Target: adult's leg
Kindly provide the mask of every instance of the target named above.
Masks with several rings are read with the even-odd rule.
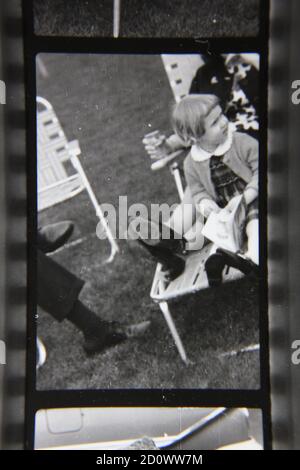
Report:
[[[37,301],[38,305],[57,320],[62,321],[70,314],[84,284],[84,281],[78,278],[51,258],[47,256],[41,251],[37,249]]]
[[[38,267],[37,271],[38,275],[37,286],[37,301],[39,306],[58,321],[62,321],[66,319],[73,323],[76,327],[82,331],[86,338],[92,335],[96,332],[97,337],[104,337],[108,331],[110,324],[99,317],[82,303],[78,298],[84,282],[55,261],[38,250],[37,253]]]
[[[125,326],[115,322],[109,322],[102,319],[82,303],[78,298],[85,281],[80,279],[43,253],[37,249],[37,272],[38,276],[37,285],[37,301],[38,305],[57,320],[60,321],[67,320],[73,323],[83,334],[85,339],[84,348],[87,353],[93,353],[98,352],[107,347],[112,346],[126,339],[138,336],[144,333],[149,326],[150,322],[146,321],[137,324]]]

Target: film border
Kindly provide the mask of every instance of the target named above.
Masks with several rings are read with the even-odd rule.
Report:
[[[2,267],[4,271],[4,286],[2,302],[3,309],[1,313],[3,315],[4,337],[6,349],[6,365],[2,365],[3,369],[2,431],[2,437],[3,447],[9,449],[22,449],[24,445],[25,396],[26,332],[27,293],[26,288],[27,271],[26,258],[27,220],[26,216],[27,202],[25,134],[26,135],[25,112],[22,15],[21,5],[19,1],[14,0],[10,2],[1,2],[1,25],[2,67],[4,82],[6,86],[6,100],[3,123],[3,142],[4,158],[2,163],[4,171],[1,175],[1,181],[3,185],[5,206],[2,216],[2,230],[5,250]]]

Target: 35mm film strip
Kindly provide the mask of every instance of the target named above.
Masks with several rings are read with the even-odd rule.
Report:
[[[36,81],[29,78],[36,52],[40,77],[48,73],[47,68],[55,70],[55,62],[60,53],[72,65],[72,51],[80,55],[83,70],[91,66],[83,56],[88,51],[99,54],[136,54],[146,49],[142,42],[135,46],[126,40],[117,39],[119,32],[118,23],[114,22],[114,38],[103,38],[103,47],[93,39],[68,37],[64,42],[60,31],[60,38],[44,38],[33,34],[33,3],[16,1],[2,3],[2,64],[1,79],[5,85],[5,99],[1,105],[3,119],[1,143],[3,147],[2,172],[4,195],[3,239],[5,243],[5,269],[3,273],[4,290],[2,323],[4,328],[2,333],[6,364],[1,365],[3,387],[2,410],[2,448],[33,448],[35,412],[48,408],[79,408],[117,406],[144,406],[149,402],[153,408],[156,400],[162,405],[160,392],[151,389],[144,395],[128,390],[120,394],[115,390],[101,390],[96,400],[96,390],[72,391],[35,391],[35,347],[36,337],[35,316],[36,312],[35,295],[26,288],[28,278],[32,289],[36,281],[35,263],[36,225],[36,197],[32,193],[33,164],[35,156],[30,153],[37,147],[32,141],[35,127],[35,97],[31,96]],[[220,400],[221,392],[210,390],[198,392],[194,390],[167,390],[165,405],[171,407],[208,405],[207,397],[210,392],[215,406],[240,407],[258,404],[264,408],[264,427],[266,448],[299,448],[299,402],[299,371],[291,359],[298,336],[299,321],[297,317],[297,254],[298,250],[297,203],[299,197],[297,181],[298,168],[297,161],[297,106],[291,103],[291,82],[297,80],[296,71],[292,67],[297,63],[295,14],[298,7],[292,0],[288,8],[279,1],[273,0],[270,5],[269,82],[269,125],[267,153],[268,163],[260,164],[263,170],[261,180],[268,179],[267,199],[262,197],[261,205],[268,221],[268,266],[271,385],[271,398],[268,393],[269,376],[262,377],[264,391],[254,390],[250,401],[245,405],[238,390],[224,390],[224,404]],[[197,46],[186,40],[187,49],[169,39],[153,40],[153,51],[157,54],[165,47],[168,52],[197,53]],[[267,334],[267,317],[262,317],[260,334],[262,367],[263,373],[268,374],[268,344],[264,342],[262,331]],[[261,28],[268,24],[269,10],[261,3]],[[226,53],[242,50],[231,38]],[[267,44],[260,51],[262,69],[266,64]],[[265,95],[261,94],[261,108],[268,102]],[[43,422],[44,411],[40,412],[39,423]],[[269,414],[268,408],[271,399],[273,411]],[[42,79],[37,79],[37,85],[42,89]],[[230,351],[233,357],[243,354]],[[247,48],[247,37],[241,41]],[[126,10],[120,12],[126,20]],[[26,61],[26,76],[24,70],[24,56]],[[147,46],[151,46],[151,39],[147,39]],[[25,120],[25,92],[27,96]],[[261,131],[261,136],[266,135],[266,129]],[[84,416],[88,417],[88,411],[83,411]],[[51,412],[46,420],[52,420]],[[120,67],[117,62],[111,67]],[[27,347],[27,370],[26,365],[26,343]],[[219,46],[211,40],[217,50]],[[260,75],[267,81],[267,75]],[[200,52],[204,55],[204,45]],[[29,251],[25,241],[29,241]],[[25,138],[27,132],[27,147]]]
[[[1,79],[3,84],[1,100],[1,144],[2,148],[1,157],[1,204],[2,208],[1,217],[2,254],[1,259],[2,282],[1,303],[1,339],[2,343],[1,388],[1,433],[3,448],[20,449],[24,448],[25,398],[26,363],[27,325],[27,188],[26,153],[25,87],[23,25],[21,2],[1,2]]]
[[[297,366],[297,349],[299,333],[299,319],[297,313],[298,297],[297,293],[298,249],[298,226],[297,209],[299,193],[296,181],[299,174],[299,166],[297,155],[299,144],[296,128],[299,123],[299,111],[295,99],[295,82],[299,75],[297,44],[298,32],[296,22],[299,6],[296,2],[290,2],[286,5],[275,1],[271,3],[271,24],[269,70],[269,135],[268,144],[269,165],[268,194],[269,198],[268,219],[269,273],[269,305],[272,408],[272,421],[274,448],[299,449],[299,366]]]

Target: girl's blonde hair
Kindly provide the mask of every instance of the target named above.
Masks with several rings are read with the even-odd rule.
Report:
[[[172,115],[172,122],[174,131],[185,143],[189,144],[192,137],[198,140],[201,138],[205,131],[204,126],[204,119],[219,102],[219,100],[215,95],[209,94],[193,94],[185,97],[178,103],[174,107]]]

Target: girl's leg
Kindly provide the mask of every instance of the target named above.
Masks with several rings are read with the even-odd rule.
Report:
[[[203,221],[201,220],[201,216],[197,213],[189,188],[186,188],[183,199],[181,203],[175,210],[167,224],[169,226],[177,233],[184,237],[188,241],[187,250],[198,250],[202,248],[204,242],[204,238],[201,233],[203,225]]]
[[[200,216],[193,225],[189,231],[184,234],[184,237],[188,243],[187,244],[187,249],[188,251],[199,250],[203,248],[205,239],[201,232],[204,224]]]
[[[170,226],[174,231],[182,236],[190,230],[196,219],[196,209],[194,205],[193,200],[189,188],[185,188],[184,197],[180,204],[176,208],[166,225]]]
[[[259,263],[259,220],[256,218],[249,221],[246,227],[246,232],[248,239],[248,251],[244,254],[256,264],[258,265]]]

